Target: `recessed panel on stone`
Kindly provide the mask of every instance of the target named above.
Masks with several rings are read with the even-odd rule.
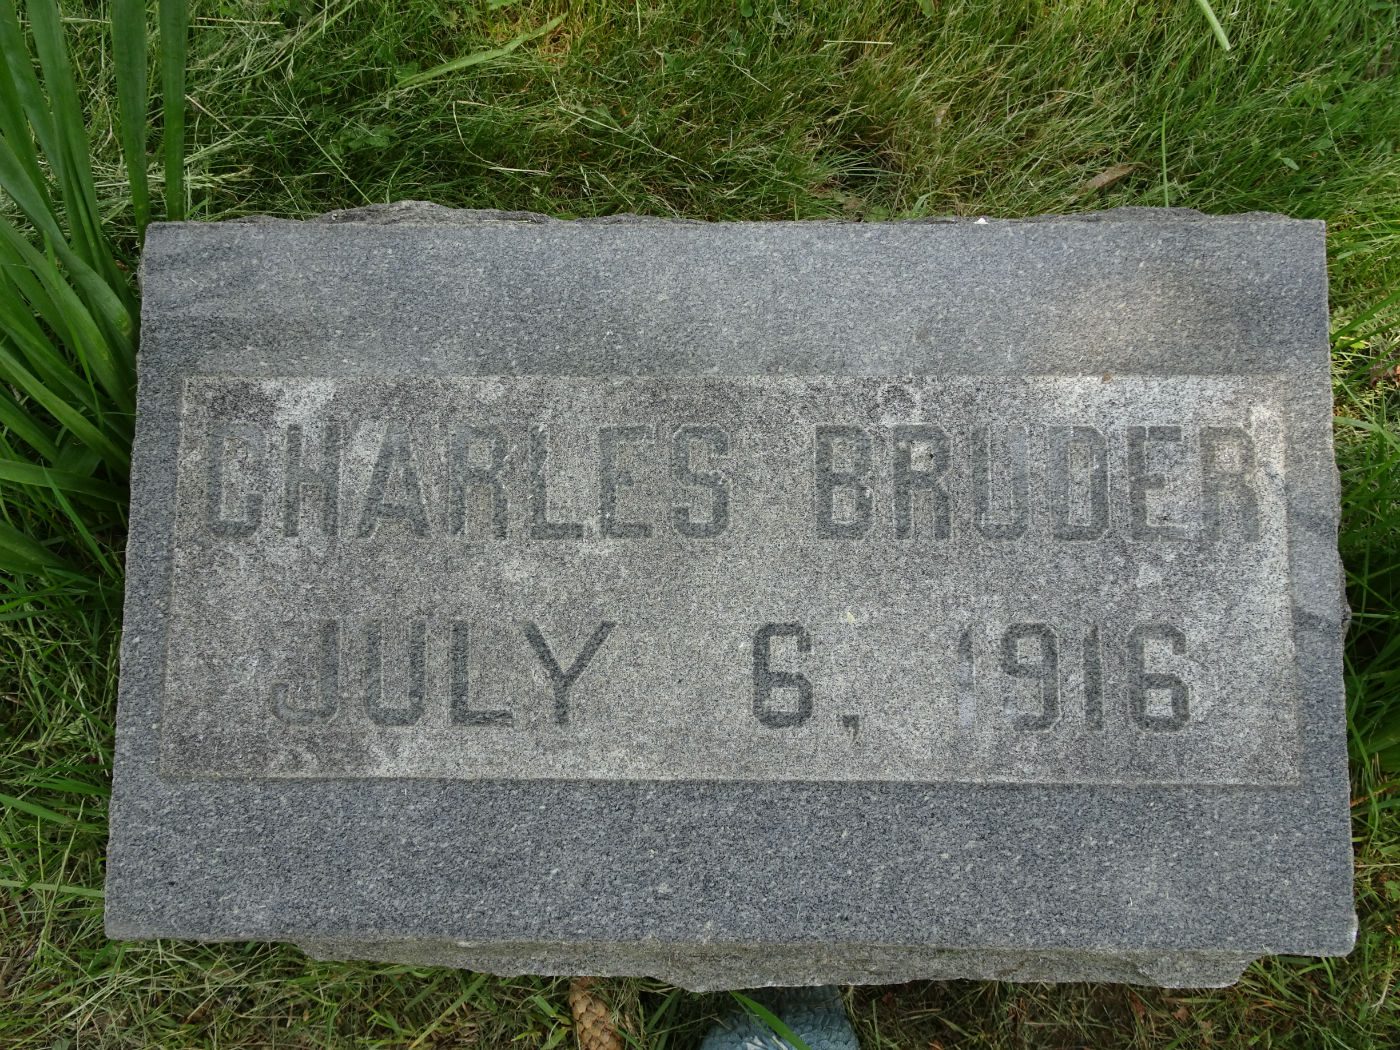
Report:
[[[575,223],[407,206],[293,222],[153,226],[145,255],[141,382],[107,914],[113,935],[292,940],[314,952],[526,972],[652,973],[694,987],[962,976],[1222,984],[1261,953],[1345,953],[1353,935],[1340,659],[1345,616],[1337,557],[1321,225],[1272,217],[1138,211],[1025,222],[842,224]]]
[[[1284,424],[1278,379],[1109,375],[987,378],[787,377],[188,379],[184,384],[162,747],[167,775],[552,779],[1289,784],[1298,778],[1298,708],[1288,588]]]

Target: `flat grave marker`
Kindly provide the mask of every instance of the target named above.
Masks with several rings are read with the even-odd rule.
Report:
[[[1344,954],[1354,938],[1340,662],[1343,629],[1321,224],[1276,218],[1133,210],[1071,219],[883,224],[579,222],[402,205],[316,220],[153,226],[144,263],[143,353],[107,914],[112,935],[291,940],[318,954],[446,963],[505,972],[653,973],[693,988],[963,976],[1219,985],[1263,953]]]

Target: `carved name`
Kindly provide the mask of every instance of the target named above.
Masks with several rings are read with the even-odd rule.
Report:
[[[755,448],[749,437],[711,423],[688,423],[658,434],[656,426],[606,426],[580,434],[582,447],[561,451],[549,425],[325,420],[273,429],[238,419],[212,420],[206,433],[205,508],[207,529],[217,537],[252,540],[269,532],[292,538],[315,533],[349,542],[392,530],[405,541],[437,535],[484,541],[649,540],[663,535],[698,541],[719,538],[746,508],[746,493],[735,491],[733,460]],[[877,429],[819,423],[805,428],[802,466],[806,475],[790,520],[795,526],[825,539],[952,539],[958,532],[995,540],[1095,540],[1115,527],[1141,542],[1259,538],[1255,449],[1249,433],[1238,425],[1039,426],[1019,423],[953,428],[920,422]],[[588,489],[587,514],[571,521],[551,518],[551,484],[561,475],[577,479]],[[356,430],[371,450],[368,471],[346,470],[346,434]]]

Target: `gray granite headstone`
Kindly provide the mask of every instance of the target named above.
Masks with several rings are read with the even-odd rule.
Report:
[[[957,977],[1222,985],[1262,953],[1345,954],[1354,938],[1340,651],[1346,617],[1336,545],[1323,225],[1280,218],[1137,210],[1063,219],[868,224],[579,222],[408,205],[292,222],[155,225],[146,243],[139,409],[107,902],[112,937],[291,940],[314,954],[439,963],[500,972],[652,974],[692,988]]]

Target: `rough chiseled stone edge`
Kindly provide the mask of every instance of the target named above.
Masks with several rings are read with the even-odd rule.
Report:
[[[880,984],[905,982],[914,974],[925,980],[975,979],[1026,982],[1110,982],[1156,987],[1224,987],[1234,984],[1258,954],[1208,951],[1103,951],[1081,950],[951,949],[898,945],[669,944],[663,943],[496,943],[413,940],[299,939],[294,943],[313,958],[324,960],[370,960],[412,965],[445,966],[504,976],[534,975],[567,976],[582,973],[606,977],[647,976],[696,992],[724,991],[728,989],[836,984]]]

